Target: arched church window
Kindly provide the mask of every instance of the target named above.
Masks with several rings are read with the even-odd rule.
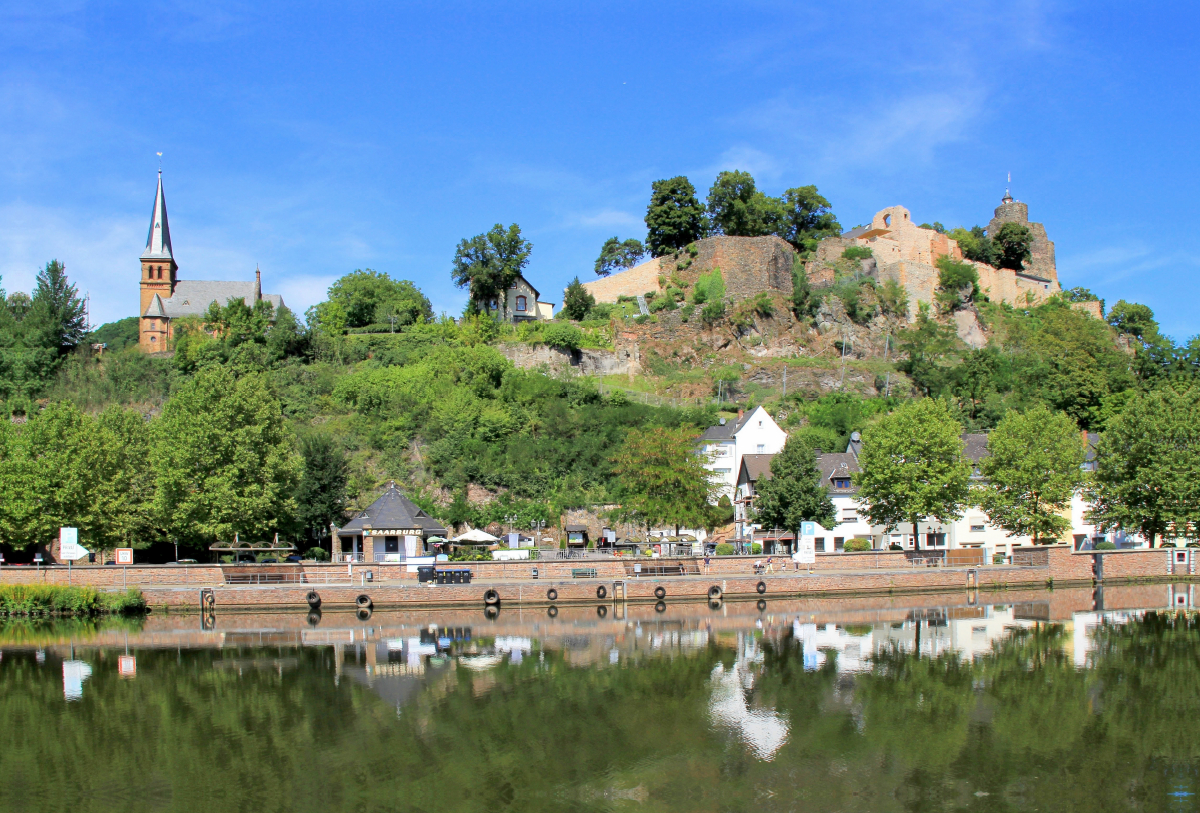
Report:
[[[162,266],[158,266],[157,271],[157,279],[162,279]]]

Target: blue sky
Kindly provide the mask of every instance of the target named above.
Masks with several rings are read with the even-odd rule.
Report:
[[[250,279],[258,263],[268,291],[280,292],[298,312],[321,299],[333,278],[366,266],[419,283],[438,309],[458,314],[466,298],[448,279],[456,242],[498,223],[518,223],[535,246],[527,277],[553,302],[573,275],[587,280],[605,237],[644,237],[643,217],[652,180],[685,173],[704,194],[720,169],[750,170],[767,193],[816,183],[847,229],[889,205],[908,206],[916,221],[986,225],[1012,173],[1012,192],[1049,231],[1064,286],[1086,285],[1111,304],[1121,298],[1147,303],[1177,340],[1200,332],[1196,308],[1198,255],[1189,225],[1197,184],[1197,25],[1200,8],[1192,4],[1004,3],[371,3],[165,2],[141,4],[0,0],[0,275],[7,290],[29,290],[37,266],[57,257],[90,296],[95,324],[136,313],[138,256],[144,244],[161,150],[174,247],[182,278]]]

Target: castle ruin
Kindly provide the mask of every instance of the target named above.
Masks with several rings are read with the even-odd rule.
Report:
[[[1031,257],[1022,270],[1000,269],[964,258],[957,241],[938,231],[913,224],[909,210],[896,205],[877,212],[870,224],[822,241],[805,267],[811,287],[818,289],[835,284],[835,263],[851,245],[870,248],[873,257],[862,262],[862,272],[881,283],[894,280],[907,291],[910,319],[915,319],[920,302],[933,303],[939,280],[938,259],[943,256],[970,263],[978,272],[980,289],[992,300],[1023,308],[1042,301],[1062,291],[1056,273],[1054,243],[1048,239],[1043,223],[1029,222],[1027,204],[1015,200],[1006,192],[986,231],[994,236],[1004,223],[1015,222],[1027,227],[1032,234]],[[791,271],[796,252],[787,242],[775,236],[755,237],[715,236],[696,241],[689,250],[648,260],[629,270],[583,284],[599,303],[614,303],[620,298],[660,292],[672,278],[690,286],[700,274],[720,267],[726,285],[727,295],[734,302],[754,297],[763,292],[790,295],[792,287]]]

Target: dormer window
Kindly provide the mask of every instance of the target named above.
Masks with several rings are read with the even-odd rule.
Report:
[[[834,477],[832,482],[835,488],[851,488],[851,478]]]

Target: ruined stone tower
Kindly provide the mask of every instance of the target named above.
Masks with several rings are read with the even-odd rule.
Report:
[[[1056,272],[1054,243],[1048,239],[1044,225],[1028,221],[1028,204],[1013,199],[1006,189],[1005,195],[1000,205],[994,211],[994,215],[987,228],[987,234],[994,237],[1001,227],[1007,222],[1016,222],[1029,228],[1033,238],[1031,249],[1031,257],[1022,273],[1045,282],[1053,283],[1053,287],[1057,287],[1058,281]]]

